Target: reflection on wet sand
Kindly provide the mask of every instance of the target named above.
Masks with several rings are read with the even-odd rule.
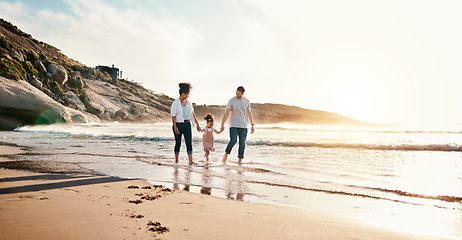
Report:
[[[202,186],[200,192],[203,194],[207,195],[211,195],[211,187],[210,187],[212,184],[210,175],[211,175],[209,163],[208,161],[204,167],[204,171],[202,175]]]
[[[214,166],[212,163],[206,162],[202,167],[183,167],[180,165],[173,165],[173,189],[178,190],[190,191],[190,186],[196,186],[200,187],[200,194],[212,195],[212,187],[214,178],[218,180],[225,180],[226,186],[226,190],[225,194],[226,198],[230,199],[243,201],[246,194],[246,187],[243,168],[239,165],[238,167],[234,166]],[[197,182],[198,178],[200,174],[200,182]],[[196,178],[196,181],[192,180]],[[220,191],[217,188],[216,191]]]
[[[179,190],[179,169],[178,165],[174,165],[173,168],[173,189],[175,190]]]
[[[240,168],[240,163],[238,169],[234,171],[234,169],[227,167],[225,169],[225,176],[227,184],[227,193],[226,195],[228,199],[230,199],[242,201],[244,200],[245,192],[245,182],[244,180],[242,168]]]

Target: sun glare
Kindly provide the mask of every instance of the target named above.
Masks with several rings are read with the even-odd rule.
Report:
[[[452,193],[457,193],[461,187],[458,178],[462,172],[457,165],[458,161],[446,153],[435,152],[431,155],[419,155],[406,159],[401,165],[397,165],[397,168],[401,168],[401,184],[399,188],[406,192],[413,194],[420,194],[424,196],[410,200],[405,195],[401,200],[405,202],[412,201],[408,203],[400,204],[381,205],[377,210],[377,214],[369,216],[364,216],[362,219],[367,222],[379,225],[379,226],[413,234],[421,234],[452,239],[456,227],[452,224],[458,222],[461,216],[456,203],[449,201],[440,201],[439,198],[452,197]],[[455,209],[449,212],[448,209]]]
[[[341,114],[345,116],[357,119],[361,121],[378,121],[374,117],[373,111],[381,110],[381,112],[386,111],[386,104],[390,100],[386,98],[386,90],[381,82],[377,80],[377,74],[371,71],[358,66],[347,66],[341,67],[339,66],[328,73],[325,73],[323,81],[317,86],[321,89],[324,100],[329,103],[328,110],[334,112]]]

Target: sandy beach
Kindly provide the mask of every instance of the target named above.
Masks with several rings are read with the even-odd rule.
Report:
[[[0,239],[426,239],[423,237],[382,229],[352,220],[323,215],[301,210],[247,202],[221,199],[215,197],[175,190],[153,185],[144,180],[128,180],[110,177],[74,174],[70,175],[39,173],[1,168],[0,173]],[[0,146],[0,162],[11,161],[7,155],[22,153],[19,148],[7,146]]]

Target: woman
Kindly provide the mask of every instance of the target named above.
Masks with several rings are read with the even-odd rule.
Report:
[[[196,124],[198,132],[201,130],[191,102],[188,99],[190,93],[190,89],[192,88],[190,83],[180,83],[179,86],[180,87],[179,91],[180,97],[174,101],[171,106],[171,113],[173,126],[172,128],[174,133],[175,139],[175,146],[174,150],[175,158],[175,163],[178,163],[178,161],[181,143],[181,136],[184,135],[189,160],[189,164],[193,164],[192,155],[193,152],[192,147],[192,140],[191,119],[193,118]]]

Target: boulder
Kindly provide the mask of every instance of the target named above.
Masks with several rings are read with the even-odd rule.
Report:
[[[66,99],[66,103],[68,107],[75,109],[77,109],[77,104],[74,100],[70,99]]]
[[[44,74],[48,73],[47,72],[46,68],[45,67],[41,61],[40,60],[36,60],[35,62],[34,60],[34,67],[40,72]]]
[[[140,122],[155,122],[157,119],[152,115],[146,112],[144,113],[143,113],[137,116],[136,117],[135,121]]]
[[[128,115],[128,112],[124,109],[120,109],[115,113],[114,120],[119,121],[127,119]]]
[[[146,107],[140,104],[133,104],[130,110],[131,110],[131,112],[135,118],[137,118],[142,115],[142,114],[146,112]]]
[[[106,121],[110,121],[112,120],[109,112],[106,111],[106,112],[99,114],[98,117],[99,118],[102,120]]]
[[[22,63],[24,60],[24,56],[19,52],[14,49],[11,50],[11,51],[15,57],[17,57]]]
[[[81,77],[73,76],[72,76],[70,81],[68,82],[71,82],[75,87],[80,88],[84,88],[84,83]]]
[[[36,75],[32,75],[28,73],[27,74],[27,81],[35,87],[39,89],[43,87],[43,84],[34,76]]]
[[[24,121],[21,120],[21,119],[5,115],[1,114],[0,115],[0,130],[5,131],[11,131],[15,129],[19,126],[21,126],[25,125]]]
[[[52,77],[52,80],[57,82],[61,85],[63,85],[67,82],[68,78],[67,72],[54,64],[50,63],[47,68],[48,73],[50,73]]]
[[[65,93],[65,95],[69,104],[69,106],[80,111],[86,111],[86,108],[84,104],[80,99],[74,92],[70,91],[69,91]],[[76,107],[73,107],[74,106]]]
[[[21,80],[17,81],[0,77],[0,102],[1,130],[11,130],[11,128],[28,124],[41,124],[64,123],[72,123],[76,122],[83,123],[100,121],[97,117],[91,114],[85,113],[66,107],[52,99],[44,93],[27,82]],[[5,126],[1,124],[6,122]]]
[[[98,98],[97,94],[93,93],[91,90],[87,90],[86,93],[86,95],[84,100],[84,104],[88,112],[89,112],[97,116],[106,111],[106,108],[102,105],[100,100]]]
[[[102,81],[109,82],[113,79],[110,76],[99,71],[96,71],[95,76],[96,74],[96,78]]]
[[[41,88],[40,89],[40,90],[50,97],[53,98],[54,96],[54,94],[48,89],[43,87]]]
[[[90,68],[90,69],[87,70],[87,74],[89,75],[93,75],[95,73],[95,69]]]
[[[73,73],[73,77],[74,76],[78,78],[81,78],[81,72],[79,71],[74,71]]]

